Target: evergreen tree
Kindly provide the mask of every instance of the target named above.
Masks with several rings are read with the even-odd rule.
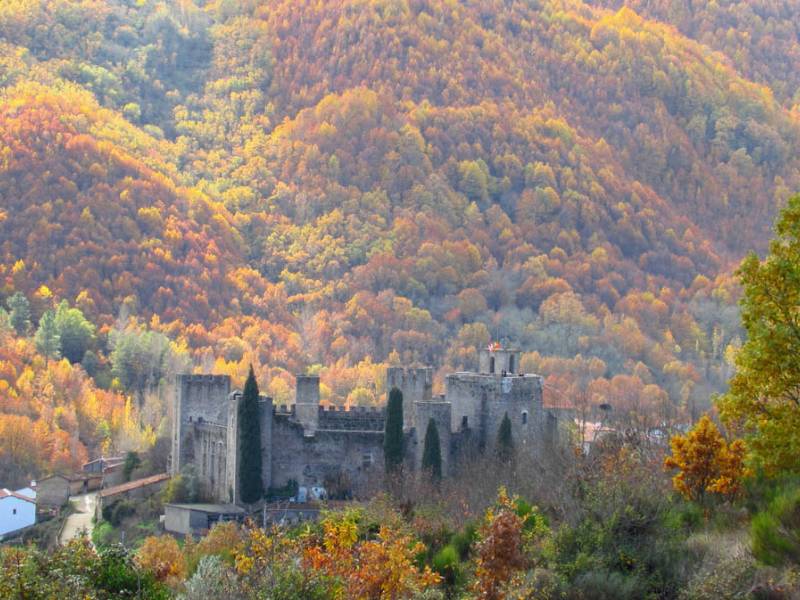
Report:
[[[81,362],[92,342],[95,330],[94,325],[87,320],[79,309],[70,307],[66,301],[62,301],[58,306],[55,316],[55,321],[60,340],[61,355],[73,364]]]
[[[10,321],[12,326],[18,335],[24,335],[28,333],[31,324],[30,321],[31,316],[29,300],[20,292],[17,292],[7,299],[7,303],[10,313]]]
[[[436,481],[441,480],[442,476],[442,463],[440,441],[436,422],[431,418],[428,423],[425,436],[422,460],[422,470],[427,473]]]
[[[385,467],[387,473],[395,472],[400,469],[403,459],[403,396],[401,391],[397,388],[392,388],[389,394],[385,427],[384,447]]]
[[[43,314],[36,332],[34,338],[35,343],[38,350],[45,358],[45,364],[50,358],[57,359],[59,355],[60,342],[53,311],[48,311]]]
[[[511,422],[507,412],[505,414],[498,431],[497,444],[497,454],[500,459],[505,462],[512,458],[514,449],[512,434]]]
[[[261,433],[258,402],[259,398],[259,391],[253,369],[251,365],[238,411],[239,455],[238,460],[238,472],[240,495],[242,502],[250,504],[257,501],[263,497],[261,440]]]

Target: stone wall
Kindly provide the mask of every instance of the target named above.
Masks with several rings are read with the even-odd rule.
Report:
[[[283,487],[292,479],[302,486],[318,486],[333,487],[332,482],[342,485],[348,484],[356,495],[364,493],[374,481],[379,481],[383,471],[383,431],[333,431],[319,430],[312,436],[305,436],[302,426],[285,415],[276,413],[273,423],[272,461],[271,466],[273,487]]]
[[[437,426],[439,436],[442,461],[442,475],[446,476],[450,473],[451,451],[451,404],[444,401],[415,402],[415,415],[414,468],[420,471],[424,449],[424,442],[429,420],[433,419]]]

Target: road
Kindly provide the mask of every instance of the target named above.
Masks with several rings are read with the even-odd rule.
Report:
[[[91,541],[91,536],[93,528],[93,524],[92,520],[95,512],[96,492],[72,497],[70,501],[73,505],[76,511],[68,516],[59,540],[60,544],[64,545],[68,541],[85,531]]]

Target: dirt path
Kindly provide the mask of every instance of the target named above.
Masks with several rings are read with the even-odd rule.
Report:
[[[85,530],[90,540],[93,528],[93,524],[92,520],[95,513],[96,493],[89,493],[82,495],[73,497],[70,501],[76,510],[76,512],[68,516],[59,540],[60,544],[64,544],[71,539],[79,535]]]

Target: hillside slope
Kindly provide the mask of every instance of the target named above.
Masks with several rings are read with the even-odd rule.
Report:
[[[7,3],[0,10],[0,83],[3,87],[0,206],[2,296],[46,285],[109,325],[124,306],[188,343],[201,367],[241,374],[252,360],[277,398],[287,400],[291,371],[332,363],[323,373],[331,400],[343,402],[349,391],[335,379],[351,381],[364,401],[375,401],[382,384],[363,380],[377,361],[422,361],[448,370],[471,364],[475,346],[505,337],[529,349],[526,366],[545,371],[565,403],[576,401],[568,386],[592,359],[592,399],[656,405],[668,396],[681,411],[700,404],[727,378],[726,349],[739,343],[730,270],[747,250],[764,248],[775,209],[800,183],[800,121],[787,107],[791,77],[746,65],[680,22],[679,29],[626,9],[615,12],[582,0],[446,2],[442,0],[202,3],[40,1]],[[665,19],[655,3],[644,3],[642,14]]]

